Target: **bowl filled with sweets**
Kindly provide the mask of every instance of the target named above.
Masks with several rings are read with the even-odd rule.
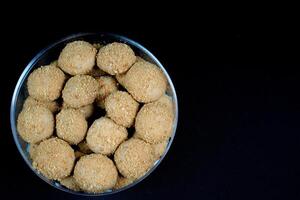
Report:
[[[13,137],[17,147],[25,162],[36,175],[55,188],[74,194],[89,196],[98,196],[116,193],[134,186],[148,176],[160,163],[167,153],[175,136],[178,117],[178,109],[176,93],[172,82],[167,72],[157,58],[144,47],[135,41],[122,36],[106,33],[82,33],[69,36],[59,41],[54,43],[37,54],[25,68],[16,85],[13,95],[11,104],[10,119]]]

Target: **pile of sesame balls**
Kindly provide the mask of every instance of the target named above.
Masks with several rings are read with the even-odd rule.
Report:
[[[48,65],[37,68],[28,77],[27,84],[28,96],[23,105],[23,110],[18,114],[17,125],[18,133],[24,141],[30,144],[29,152],[33,167],[41,174],[49,179],[60,182],[63,186],[75,191],[81,191],[91,193],[97,193],[121,188],[137,180],[153,167],[155,161],[161,157],[165,150],[172,132],[174,119],[174,110],[172,100],[166,93],[167,80],[160,68],[153,64],[135,55],[134,51],[127,44],[115,42],[104,45],[96,44],[91,44],[85,41],[74,41],[67,44],[62,50],[57,60]],[[97,110],[103,110],[104,115],[97,115]],[[128,134],[130,129],[133,134]]]

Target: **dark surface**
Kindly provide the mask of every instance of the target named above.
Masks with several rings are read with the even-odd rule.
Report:
[[[299,46],[299,40],[294,30],[286,29],[282,33],[277,30],[281,28],[268,26],[241,28],[239,24],[230,26],[226,23],[207,26],[197,21],[190,26],[183,22],[166,23],[162,18],[162,28],[158,30],[150,26],[141,26],[138,21],[131,27],[119,26],[120,23],[94,28],[85,23],[61,28],[56,23],[49,20],[38,27],[30,19],[24,22],[28,28],[17,33],[13,31],[5,33],[5,39],[10,41],[9,63],[1,68],[8,68],[8,75],[2,73],[1,86],[1,139],[1,195],[8,195],[13,198],[76,199],[82,198],[64,193],[46,184],[31,172],[17,151],[11,133],[9,121],[9,111],[10,101],[14,87],[24,67],[37,52],[54,41],[72,33],[88,31],[109,31],[124,35],[139,42],[151,51],[162,63],[170,74],[176,88],[179,102],[179,120],[177,133],[173,145],[165,159],[153,174],[141,183],[131,189],[103,199],[218,199],[300,199],[299,182],[300,102],[299,87],[300,89],[299,52],[293,48]]]

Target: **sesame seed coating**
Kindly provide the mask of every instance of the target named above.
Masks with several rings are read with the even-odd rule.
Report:
[[[126,73],[122,73],[124,74],[117,74],[115,77],[119,84],[122,84],[120,85],[124,86],[124,82]]]
[[[29,107],[42,106],[47,108],[53,113],[57,112],[59,110],[59,106],[56,101],[41,101],[37,100],[30,96],[28,96],[25,101],[23,105],[23,109],[25,109]]]
[[[36,153],[36,149],[38,145],[39,144],[36,144],[32,143],[31,145],[30,143],[29,150],[29,155],[32,160],[35,158]]]
[[[93,67],[95,63],[95,58],[97,51],[95,47],[89,43],[84,41],[73,41],[75,42],[68,43],[62,51],[59,56],[58,61],[58,65],[61,69],[67,73],[72,75],[85,74],[92,70]]]
[[[73,176],[72,176],[65,178],[60,181],[60,184],[71,190],[76,191],[80,191],[80,189],[76,181]]]
[[[81,157],[79,161],[76,163],[74,171],[74,177],[80,188],[85,191],[95,193],[104,191],[113,188],[116,183],[118,175],[117,169],[112,161],[107,157],[100,154],[92,154]]]
[[[34,70],[28,77],[27,86],[30,97],[31,96],[37,100],[44,101],[51,101],[55,100],[60,96],[63,85],[65,80],[65,76],[63,72],[58,68],[52,65],[46,65],[48,66],[43,66]]]
[[[78,108],[75,109],[82,113],[85,117],[86,119],[90,117],[93,113],[94,112],[94,108],[93,104],[89,104]],[[72,108],[64,102],[63,103],[62,107],[65,108]]]
[[[86,134],[87,128],[88,127],[87,122],[83,114],[78,110],[72,109],[73,108],[70,108],[66,109],[62,109],[60,113],[57,114],[56,119],[56,128],[57,136],[71,144],[77,144],[83,140]]]
[[[153,149],[150,144],[147,143],[139,139],[132,138],[124,142],[119,146],[114,155],[114,159],[117,167],[119,171],[124,177],[136,179],[144,175],[152,165],[154,161],[153,153]]]
[[[54,119],[53,115],[50,110],[44,107],[40,106],[35,106],[37,107],[29,107],[27,108],[22,110],[19,115],[17,121],[17,128],[18,132],[22,138],[24,140],[29,143],[37,143],[44,139],[45,139],[51,136],[53,132],[54,128]]]
[[[121,74],[117,74],[115,77],[120,84],[123,85],[123,80],[126,80],[124,78],[126,73],[127,72]],[[138,56],[136,56],[136,61],[134,62],[146,62],[144,59]]]
[[[96,80],[92,77],[87,75],[76,75],[69,79],[66,84],[62,92],[62,97],[65,103],[74,108],[78,108],[85,105],[92,104],[97,96],[98,95],[99,87]]]
[[[137,101],[145,103],[151,102],[156,100],[160,98],[164,94],[166,90],[167,82],[165,77],[162,71],[155,65],[146,61],[139,61],[134,64],[125,74],[117,77],[117,79]]]
[[[119,176],[118,177],[117,182],[115,186],[114,187],[115,190],[118,189],[122,188],[132,183],[135,179],[127,178]]]
[[[174,113],[173,109],[173,105],[172,98],[169,96],[165,94],[161,96],[156,102],[163,104],[173,113]],[[154,101],[153,103],[155,103]]]
[[[133,124],[136,114],[138,110],[139,104],[133,99],[129,93],[122,91],[116,91],[108,96],[105,101],[105,108],[107,112],[107,116],[110,118],[116,123],[125,127],[129,128]]]
[[[154,156],[156,160],[160,158],[163,154],[164,153],[168,143],[168,140],[166,140],[157,144],[152,144],[152,145],[154,152]]]
[[[157,102],[153,103],[145,104],[138,113],[136,119],[135,123],[136,133],[135,132],[136,137],[142,139],[147,142],[153,144],[161,142],[168,139],[170,136],[172,130],[173,120],[173,112],[170,111],[167,106],[161,103]]]
[[[86,140],[89,147],[92,151],[96,153],[100,153],[106,155],[113,153],[120,143],[124,141],[127,137],[128,134],[126,128],[123,127],[118,125],[113,121],[110,119],[106,117],[101,117],[101,118],[94,121],[94,122],[89,129],[87,135]]]
[[[88,105],[77,108],[77,110],[81,112],[84,116],[86,118],[88,118],[93,114],[94,108],[93,104],[88,104]]]
[[[98,95],[96,99],[96,103],[99,107],[104,108],[105,108],[105,100],[111,93],[116,91],[118,90],[118,86],[117,83],[113,77],[109,76],[102,76],[96,79],[98,83],[99,87],[99,90]]]
[[[74,165],[75,157],[74,152],[70,145],[66,142],[60,139],[56,138],[50,138],[40,143],[37,148],[35,157],[33,161],[33,167],[45,176],[50,179],[55,180],[60,180],[70,175]]]
[[[136,58],[134,53],[132,49],[127,45],[123,43],[119,43],[115,42],[104,46],[104,47],[100,48],[100,49],[97,55],[97,66],[104,71],[111,75],[113,75],[123,73],[127,71],[132,65],[135,62]]]

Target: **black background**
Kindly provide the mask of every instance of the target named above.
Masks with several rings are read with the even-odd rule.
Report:
[[[169,152],[159,167],[145,180],[133,188],[115,195],[109,196],[102,199],[169,199],[300,199],[299,184],[300,101],[299,90],[300,83],[299,60],[299,35],[295,26],[284,21],[279,25],[279,20],[272,21],[268,19],[259,23],[248,21],[238,21],[221,17],[214,20],[208,20],[213,14],[202,17],[192,12],[182,19],[183,13],[172,16],[164,12],[157,18],[155,11],[146,13],[142,10],[135,11],[140,17],[126,19],[121,16],[114,18],[106,13],[95,13],[82,20],[78,20],[83,16],[75,12],[71,15],[63,14],[54,9],[47,13],[48,19],[43,12],[34,13],[32,17],[25,17],[25,13],[20,14],[18,18],[5,23],[2,50],[6,51],[1,68],[6,70],[1,75],[1,132],[0,136],[1,146],[1,195],[9,196],[13,198],[72,199],[82,198],[65,193],[49,186],[32,173],[20,156],[13,141],[9,121],[9,110],[11,97],[17,80],[27,63],[43,48],[55,41],[70,34],[81,32],[111,32],[123,35],[139,42],[151,51],[162,63],[170,74],[177,91],[179,106],[179,118],[177,134]],[[151,20],[144,19],[144,15],[149,15]]]

